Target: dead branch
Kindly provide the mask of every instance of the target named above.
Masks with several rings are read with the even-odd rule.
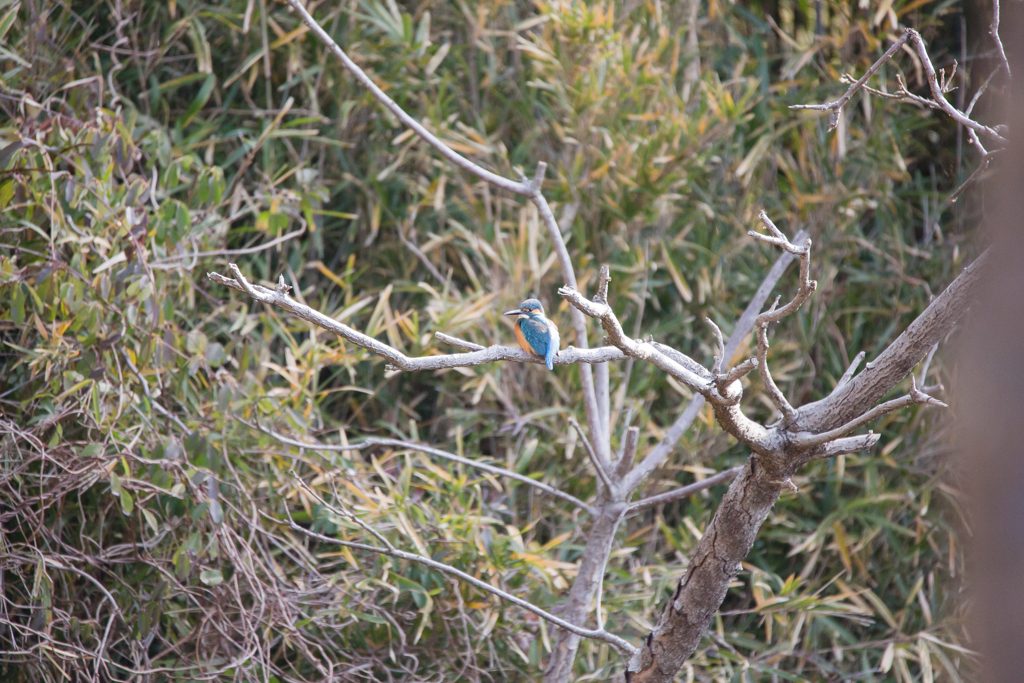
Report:
[[[483,347],[439,333],[435,336],[440,340],[463,348],[473,348],[469,353],[457,354],[441,354],[419,357],[410,357],[382,342],[292,299],[281,284],[274,290],[248,282],[234,263],[229,265],[235,278],[228,278],[216,273],[208,273],[208,278],[217,283],[246,293],[254,300],[281,308],[295,316],[333,333],[354,344],[384,358],[395,369],[404,371],[444,369],[458,367],[469,367],[500,361],[535,363],[543,364],[543,359],[525,352],[518,348],[498,345]],[[558,353],[554,360],[555,365],[588,364],[600,363],[625,358],[621,351],[613,347],[602,347],[594,349],[581,349],[570,346]]]
[[[859,416],[836,428],[815,434],[801,432],[792,435],[791,442],[795,448],[803,450],[821,446],[838,439],[882,416],[903,408],[920,404],[929,404],[945,408],[947,405],[918,389],[914,375],[910,373],[911,383],[911,390],[909,394],[876,406]]]
[[[345,452],[358,451],[378,447],[382,447],[421,452],[500,476],[515,480],[544,492],[555,497],[560,498],[591,514],[595,513],[594,507],[571,495],[541,482],[513,471],[491,465],[480,461],[467,458],[421,443],[388,438],[370,438],[354,444],[340,445],[325,444],[317,442],[311,443],[297,440],[278,433],[258,423],[252,423],[239,419],[243,424],[262,432],[285,444],[301,448],[324,451]]]
[[[577,432],[584,445],[586,451],[600,479],[605,486],[609,496],[613,495],[616,490],[615,486],[610,479],[607,470],[608,465],[602,462],[586,435],[582,427],[577,420],[573,416],[569,416],[568,420],[570,424]]]
[[[565,282],[574,288],[577,284],[574,267],[559,226],[542,191],[547,164],[542,161],[538,163],[533,179],[529,180],[516,168],[521,180],[514,181],[487,170],[456,152],[400,107],[355,63],[312,16],[299,0],[287,0],[302,20],[341,61],[344,66],[383,105],[402,122],[456,166],[481,178],[491,184],[528,198],[537,207],[538,213],[547,230],[560,264]],[[590,365],[580,365],[580,375],[588,426],[598,452],[605,461],[611,457],[607,428],[601,429],[608,422],[601,419],[601,408],[608,400],[606,395],[598,397]],[[571,310],[576,346],[585,351],[588,347],[586,322],[582,314]],[[607,394],[607,382],[602,382],[602,391]],[[605,435],[598,439],[598,433]]]
[[[731,481],[741,472],[744,466],[737,466],[706,478],[702,480],[667,492],[642,499],[629,504],[626,512],[629,514],[688,497],[713,486]]]
[[[588,316],[598,320],[607,333],[609,343],[623,352],[626,356],[650,362],[671,375],[693,391],[703,394],[713,393],[714,388],[710,380],[710,373],[705,370],[703,374],[699,374],[690,368],[697,363],[674,349],[664,352],[668,347],[657,347],[653,344],[631,339],[625,334],[617,317],[611,307],[606,303],[588,300],[574,287],[567,285],[558,290],[558,294],[574,307]],[[690,362],[681,361],[680,357]]]
[[[951,105],[945,98],[945,83],[940,83],[924,42],[919,33],[911,28],[907,28],[893,44],[838,100],[823,104],[791,105],[790,109],[827,111],[831,111],[829,127],[830,131],[836,128],[842,108],[882,65],[891,59],[904,44],[910,43],[920,58],[933,99],[929,100],[912,95],[901,82],[899,96],[939,109],[967,128],[995,140],[1004,147],[1007,143],[1006,138],[994,128],[978,123]]]
[[[263,518],[278,524],[284,524],[292,530],[324,543],[329,543],[389,556],[421,564],[450,575],[522,608],[576,635],[608,643],[625,656],[631,656],[637,649],[623,639],[601,629],[597,630],[581,628],[558,617],[516,596],[499,589],[480,579],[460,570],[422,555],[399,550],[391,546],[383,548],[326,536],[307,529],[296,523],[289,514],[287,523],[260,511]]]
[[[695,418],[705,403],[705,397],[699,394],[694,397],[667,431],[665,436],[629,475],[623,486],[626,491],[632,491],[662,464]],[[741,315],[726,345],[724,357],[729,360],[736,352],[743,340],[753,327],[756,319],[762,310],[771,292],[795,258],[793,254],[784,251],[778,258],[758,288],[747,307]],[[800,230],[794,238],[794,243],[801,244],[808,236],[806,232]],[[741,376],[736,376],[733,381],[738,380]]]
[[[861,372],[844,383],[839,384],[827,397],[800,407],[793,430],[816,433],[832,429],[849,422],[876,405],[885,395],[899,384],[925,358],[932,347],[942,339],[967,310],[988,260],[990,251],[986,251],[963,271],[907,328],[904,332]]]

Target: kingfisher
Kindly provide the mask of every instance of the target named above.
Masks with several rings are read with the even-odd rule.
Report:
[[[536,299],[528,299],[523,301],[519,308],[504,313],[505,316],[518,316],[514,325],[514,332],[520,348],[529,353],[544,358],[545,364],[549,370],[553,370],[553,361],[560,348],[560,336],[556,325],[544,315],[543,307],[540,301]]]

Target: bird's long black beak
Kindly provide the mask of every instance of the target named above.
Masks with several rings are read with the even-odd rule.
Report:
[[[521,309],[516,309],[514,310],[505,312],[501,315],[508,316],[516,316],[521,314],[522,313]]]

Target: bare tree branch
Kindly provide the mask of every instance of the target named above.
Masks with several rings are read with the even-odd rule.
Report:
[[[166,257],[149,263],[149,268],[159,269],[183,268],[187,270],[191,270],[199,258],[231,256],[237,256],[256,253],[272,248],[282,243],[306,233],[306,225],[296,230],[254,247],[239,249],[229,249],[212,251],[185,253]],[[193,263],[187,267],[177,263],[178,261],[192,259]]]
[[[973,293],[977,287],[989,256],[987,250],[963,271],[907,328],[904,332],[861,372],[847,382],[837,386],[827,397],[799,408],[797,421],[793,427],[794,431],[819,432],[831,429],[848,422],[870,409],[910,373],[927,355],[932,346],[943,338],[967,310]]]
[[[626,511],[628,515],[652,507],[688,497],[713,486],[731,481],[746,467],[742,465],[721,472],[697,482],[660,494],[652,496],[630,503]]]
[[[818,453],[817,451],[812,459],[824,459],[834,457],[843,454],[847,454],[858,453],[873,448],[880,438],[880,434],[870,432],[867,434],[850,437],[840,438],[828,443]]]
[[[373,536],[384,545],[387,550],[394,551],[394,547],[388,539],[370,525],[365,522],[356,515],[342,506],[339,508],[333,506],[322,498],[317,492],[308,485],[298,476],[293,471],[293,475],[296,483],[329,511],[333,513],[340,518],[345,518],[352,521],[365,531]]]
[[[616,488],[611,481],[606,470],[606,466],[595,451],[586,434],[576,418],[570,415],[568,420],[572,427],[578,432],[579,436],[583,442],[585,449],[600,479],[605,486],[609,496],[613,495],[616,490]]]
[[[902,397],[888,401],[875,407],[843,425],[834,429],[814,434],[803,432],[794,434],[791,439],[793,446],[798,449],[808,449],[825,444],[845,436],[856,429],[884,415],[912,405],[923,404],[929,404],[944,408],[949,406],[918,389],[914,375],[910,373],[911,381],[911,389],[910,393]]]
[[[755,327],[777,322],[796,311],[816,291],[817,283],[809,278],[810,256],[812,241],[808,238],[798,245],[791,242],[774,224],[762,209],[758,217],[773,236],[766,236],[753,231],[747,232],[751,237],[779,247],[785,251],[800,258],[800,279],[798,291],[792,300],[780,308],[773,305],[770,311],[760,314],[755,321]]]
[[[390,346],[294,300],[286,294],[285,288],[270,289],[248,282],[234,263],[229,265],[235,277],[228,278],[216,273],[208,273],[209,280],[246,293],[256,301],[279,307],[298,317],[333,333],[384,358],[393,368],[404,371],[425,370],[434,370],[457,367],[469,367],[499,361],[523,362],[543,364],[543,359],[514,347],[495,345],[486,348],[445,335],[438,336],[439,340],[464,348],[474,348],[472,352],[460,354],[442,354],[419,357],[410,357]],[[579,349],[571,346],[558,353],[554,360],[554,365],[569,365],[579,363],[592,364],[621,359],[625,357],[619,349],[612,347],[600,347],[596,349]]]
[[[847,369],[836,384],[834,390],[843,386],[849,382],[856,372],[860,364],[866,356],[866,352],[860,351],[855,357]]]
[[[828,131],[834,130],[838,125],[842,109],[859,89],[865,86],[868,80],[878,71],[880,67],[892,57],[909,38],[908,34],[904,33],[864,74],[860,79],[856,80],[842,97],[832,103],[809,105],[792,105],[790,109],[807,110],[831,111]]]
[[[384,447],[421,452],[500,476],[515,480],[566,501],[591,514],[595,514],[595,508],[574,496],[536,480],[509,470],[460,456],[421,443],[387,438],[371,438],[354,444],[340,445],[325,444],[316,442],[312,443],[296,440],[273,431],[257,423],[252,423],[239,419],[243,424],[262,432],[285,444],[315,450],[342,452],[349,451],[358,451],[375,447]]]
[[[721,330],[709,317],[704,319],[712,328],[718,343],[719,354],[713,357],[714,362],[713,367],[711,372],[713,377],[717,380],[722,371],[723,364],[725,361],[725,344]],[[719,384],[719,389],[720,393],[724,392],[724,387]]]
[[[764,382],[767,393],[774,406],[778,409],[782,416],[783,424],[787,426],[795,420],[797,415],[796,411],[775,383],[770,371],[767,361],[767,353],[769,346],[767,335],[768,322],[760,322],[763,316],[758,318],[758,323],[756,324],[758,349],[757,366]],[[766,315],[774,313],[778,301],[777,299]]]
[[[513,180],[500,176],[461,156],[403,110],[350,59],[297,0],[287,0],[317,36],[327,44],[352,74],[393,114],[452,163],[498,187],[530,199],[549,232],[566,284],[558,293],[569,303],[577,346],[559,352],[556,364],[578,363],[590,439],[572,418],[607,490],[607,499],[594,507],[547,486],[551,494],[573,502],[594,516],[587,543],[561,619],[457,570],[420,555],[333,539],[308,531],[289,519],[291,528],[318,539],[419,562],[454,575],[527,609],[573,635],[558,640],[545,677],[561,682],[569,676],[579,637],[596,638],[632,655],[627,679],[668,682],[698,644],[768,513],[798,467],[810,460],[869,447],[878,441],[876,434],[846,436],[884,413],[915,403],[940,403],[918,389],[913,379],[910,395],[875,406],[921,360],[926,349],[961,316],[977,275],[968,269],[866,370],[854,378],[857,359],[827,399],[796,410],[773,382],[767,363],[767,326],[796,311],[812,294],[816,285],[809,277],[810,241],[791,243],[762,212],[760,218],[770,235],[751,233],[755,238],[785,249],[784,257],[800,259],[800,284],[793,301],[758,314],[767,299],[767,289],[748,319],[745,312],[727,345],[715,326],[719,352],[711,372],[674,348],[627,337],[607,298],[609,271],[601,269],[595,299],[582,296],[560,228],[541,190],[547,165],[540,161],[532,179]],[[735,476],[724,499],[696,549],[684,577],[654,631],[639,650],[606,631],[582,628],[593,596],[597,595],[599,625],[602,578],[619,523],[625,512],[676,499]],[[658,447],[617,485],[612,481],[608,361],[624,358],[646,360],[668,373],[697,394]],[[699,483],[627,505],[624,498],[662,462],[706,400],[711,402],[718,424],[755,452],[746,464]],[[498,360],[538,361],[519,349],[495,346],[485,348],[441,334],[437,339],[470,350],[466,353],[414,358],[291,300],[283,284],[275,290],[251,285],[232,264],[233,279],[211,274],[211,279],[245,292],[255,300],[279,306],[380,356],[401,371],[470,366]],[[966,127],[985,160],[988,154],[978,136],[1006,145],[1000,131],[976,122],[946,102],[947,78],[937,76],[919,34],[909,28],[837,102],[794,107],[830,111],[833,128],[845,104],[899,49],[910,43],[922,61],[933,100],[912,95],[901,81],[898,96],[942,110]],[[756,367],[762,373],[770,396],[784,416],[781,424],[767,428],[747,418],[739,405],[743,393],[740,378]],[[725,367],[752,326],[758,332],[758,355],[729,370]],[[614,472],[621,477],[632,461],[639,440],[629,428]],[[612,346],[589,350],[586,316],[599,320]],[[441,455],[437,449],[398,442],[403,448]],[[448,458],[477,468],[480,464],[445,453]],[[382,445],[394,440],[374,439],[357,446]],[[512,477],[541,489],[532,479]],[[514,474],[493,467],[506,477]]]
[[[439,332],[435,332],[434,335],[435,339],[451,345],[471,351],[481,351],[486,349],[486,347]]]
[[[996,130],[975,121],[951,105],[945,98],[944,83],[940,83],[927,51],[926,45],[918,32],[911,28],[907,28],[888,50],[853,84],[841,98],[833,102],[822,104],[791,105],[791,109],[831,111],[829,131],[838,125],[841,109],[850,99],[885,62],[889,61],[904,44],[910,43],[919,57],[934,100],[926,100],[912,94],[901,84],[899,95],[939,109],[964,126],[997,141],[1002,145],[1008,144],[1006,138]]]
[[[999,34],[1000,20],[1000,0],[993,0],[993,18],[990,28],[990,32],[1001,60],[1001,65],[1006,71],[1008,76],[1012,78],[1012,73],[1006,53],[1001,39]]]
[[[626,336],[612,308],[606,303],[600,303],[586,299],[576,288],[568,285],[559,289],[558,293],[573,307],[581,311],[588,316],[599,320],[607,333],[609,342],[628,356],[641,360],[649,361],[683,383],[687,387],[699,393],[706,394],[712,392],[714,388],[709,379],[710,375],[705,369],[706,376],[701,376],[649,343],[634,340]],[[679,356],[686,356],[676,351]]]
[[[659,443],[628,476],[623,485],[625,491],[632,491],[655,470],[659,467],[691,424],[705,403],[705,397],[699,394],[694,397],[667,431],[665,437]],[[755,320],[762,310],[772,291],[795,257],[792,253],[784,252],[776,261],[758,288],[747,307],[741,315],[726,345],[724,356],[727,362],[737,351],[742,341],[753,328]],[[801,244],[808,236],[806,232],[800,231],[794,238],[794,243]],[[735,376],[734,381],[741,377]]]
[[[611,552],[616,532],[626,507],[625,503],[613,499],[600,506],[587,533],[587,543],[577,569],[577,576],[570,589],[569,594],[560,612],[569,622],[584,623],[594,598],[600,588],[607,560]],[[571,674],[579,641],[579,635],[573,632],[558,633],[544,676],[545,681],[566,681]]]
[[[759,360],[755,357],[751,357],[729,370],[723,377],[721,384],[727,386],[747,375],[759,366]]]
[[[494,185],[526,197],[536,206],[557,254],[566,284],[576,288],[577,281],[573,264],[560,229],[548,203],[541,190],[546,170],[546,163],[542,161],[538,163],[533,180],[529,180],[517,170],[522,178],[517,182],[491,172],[457,153],[389,98],[358,65],[354,63],[342,49],[306,9],[299,0],[287,0],[304,22],[342,62],[345,67],[379,101],[401,121],[452,163]],[[588,365],[580,365],[580,375],[587,422],[598,453],[607,461],[610,457],[610,447],[606,429],[602,429],[600,404],[607,401],[606,396],[599,401],[592,371]],[[585,351],[588,347],[586,321],[581,313],[571,310],[576,346]],[[601,390],[607,395],[606,381]],[[606,435],[598,438],[598,432]]]
[[[617,478],[621,481],[629,472],[633,464],[639,443],[639,428],[634,426],[627,427],[622,446],[622,452],[616,465],[615,471]]]
[[[602,424],[602,436],[610,440],[611,430],[609,422],[610,418],[610,391],[609,368],[608,364],[598,364],[594,369],[594,377],[598,411]],[[598,291],[595,298],[606,301],[608,288],[611,279],[608,265],[602,265],[599,271],[598,284]]]

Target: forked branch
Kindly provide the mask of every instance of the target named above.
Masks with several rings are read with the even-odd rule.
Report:
[[[522,179],[515,181],[487,170],[456,152],[393,101],[345,52],[313,17],[299,0],[287,0],[303,21],[339,59],[347,70],[374,95],[376,99],[422,139],[435,148],[452,163],[494,185],[528,198],[537,207],[538,213],[546,228],[553,247],[558,257],[565,283],[574,287],[577,283],[574,267],[559,226],[547,201],[541,191],[546,171],[546,162],[538,162],[534,177],[530,179],[517,170]],[[585,364],[580,366],[580,375],[588,426],[598,452],[606,461],[610,456],[610,448],[606,425],[603,425],[600,406],[608,402],[605,394],[599,402],[592,369]],[[577,348],[583,350],[588,349],[586,322],[582,314],[571,309],[571,316]]]
[[[389,543],[383,548],[323,535],[297,524],[288,513],[288,522],[283,522],[261,511],[259,512],[265,519],[278,524],[284,524],[293,530],[317,541],[370,552],[418,563],[452,576],[524,609],[551,623],[579,636],[605,642],[611,645],[624,656],[628,657],[637,651],[627,640],[601,629],[586,629],[570,623],[520,598],[456,568],[422,555],[399,550]]]
[[[762,209],[758,217],[765,227],[772,233],[770,236],[752,231],[747,232],[750,236],[763,242],[777,246],[800,259],[799,287],[797,293],[792,300],[780,308],[773,305],[770,310],[758,316],[755,322],[755,327],[778,322],[785,317],[795,312],[816,291],[817,283],[809,278],[810,264],[810,257],[812,242],[809,237],[801,244],[794,244],[778,229]]]
[[[594,507],[571,495],[537,480],[506,469],[461,456],[422,443],[388,438],[370,438],[353,444],[339,445],[325,444],[317,442],[311,443],[297,440],[278,433],[259,424],[240,420],[243,424],[262,432],[282,443],[296,447],[322,451],[347,452],[360,451],[377,447],[381,447],[420,452],[514,480],[537,489],[554,497],[560,498],[591,514],[595,513]]]
[[[836,428],[816,434],[811,434],[804,432],[798,432],[792,436],[791,442],[795,448],[803,450],[821,446],[838,439],[882,416],[903,408],[920,404],[928,404],[944,408],[949,406],[941,401],[918,389],[914,375],[910,373],[911,383],[911,389],[908,394],[896,399],[891,400],[876,406],[854,419]]]
[[[558,294],[564,298],[571,306],[588,316],[598,320],[607,334],[608,342],[622,351],[626,356],[650,362],[671,375],[693,391],[703,394],[711,393],[713,389],[709,373],[704,369],[704,375],[696,373],[691,367],[699,364],[676,350],[645,342],[632,339],[626,335],[610,304],[586,299],[575,287],[567,285],[558,290]]]
[[[208,273],[209,280],[246,293],[254,300],[281,308],[295,316],[333,333],[354,344],[384,358],[395,369],[405,371],[435,370],[458,367],[470,367],[498,361],[519,362],[543,364],[543,359],[514,347],[495,345],[484,347],[440,333],[434,335],[441,341],[463,348],[473,349],[467,353],[430,355],[419,357],[411,357],[388,345],[291,298],[283,284],[271,289],[248,282],[235,264],[229,264],[235,278],[228,278],[216,273]],[[602,347],[594,349],[581,349],[570,346],[558,353],[554,360],[554,365],[588,364],[601,363],[624,358],[624,354],[619,349],[612,347]]]
[[[800,259],[799,288],[794,298],[780,309],[777,298],[769,310],[759,315],[755,321],[758,347],[757,366],[764,381],[769,398],[783,416],[783,426],[788,427],[796,420],[797,412],[774,382],[767,360],[769,345],[767,334],[768,326],[797,311],[800,307],[815,291],[817,284],[809,276],[812,241],[808,238],[800,245],[793,244],[775,225],[762,209],[758,217],[771,234],[767,236],[750,230],[749,235],[763,242],[777,246]]]
[[[864,87],[869,79],[878,71],[881,66],[891,59],[900,48],[909,43],[920,59],[933,99],[927,100],[911,94],[902,83],[898,96],[917,100],[941,110],[962,125],[1005,146],[1007,142],[1006,138],[994,128],[978,123],[949,103],[945,97],[947,83],[941,82],[932,63],[925,44],[919,33],[911,28],[907,28],[893,44],[865,73],[862,77],[853,83],[842,97],[835,101],[822,104],[813,104],[791,105],[791,109],[830,111],[829,131],[837,126],[842,109],[859,89]]]

